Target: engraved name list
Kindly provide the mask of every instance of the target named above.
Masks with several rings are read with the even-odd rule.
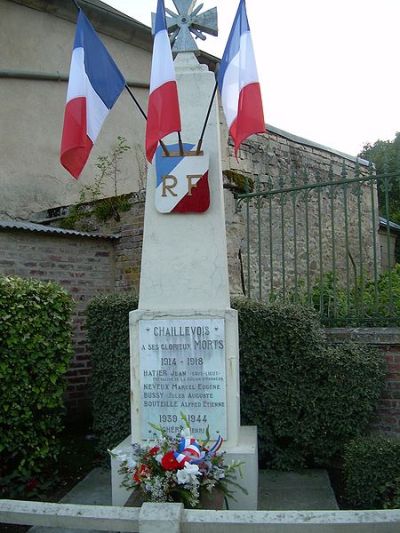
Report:
[[[212,434],[218,431],[226,437],[225,339],[224,319],[198,319],[141,320],[139,325],[141,394],[141,417],[142,439],[152,438],[153,430],[149,423],[160,425],[171,435],[177,434],[182,424],[181,413],[186,415],[190,423],[193,435],[204,439],[208,425]]]

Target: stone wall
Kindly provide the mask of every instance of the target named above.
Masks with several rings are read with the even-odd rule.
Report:
[[[379,403],[375,421],[372,426],[374,430],[385,432],[386,434],[400,437],[400,328],[333,328],[326,330],[328,341],[332,343],[339,343],[347,341],[360,342],[375,346],[382,352],[382,357],[386,359],[387,369],[386,382],[384,391]]]
[[[367,177],[370,171],[368,163],[334,151],[270,127],[268,134],[254,136],[242,145],[237,161],[233,155],[231,145],[224,162],[226,167],[255,180],[254,192],[290,190],[284,193],[276,193],[263,199],[253,198],[248,205],[241,201],[241,220],[233,231],[234,239],[230,239],[230,246],[239,246],[243,259],[243,276],[246,282],[250,280],[251,296],[263,298],[273,290],[292,289],[296,285],[314,284],[325,273],[335,271],[340,281],[344,284],[349,271],[351,285],[358,276],[371,277],[376,269],[380,270],[380,250],[377,234],[379,224],[376,187],[373,182],[352,183],[345,186],[329,184],[357,177]],[[297,186],[327,183],[324,187],[296,190]],[[249,234],[245,227],[249,219]],[[230,256],[236,255],[230,249]]]

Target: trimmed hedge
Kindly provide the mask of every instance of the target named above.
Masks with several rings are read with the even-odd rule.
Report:
[[[342,450],[345,442],[365,431],[381,393],[385,374],[384,359],[378,351],[359,345],[348,344],[337,347],[328,347],[314,311],[294,304],[277,304],[265,305],[237,299],[233,304],[239,314],[241,400],[242,423],[258,425],[260,462],[262,466],[284,469],[298,468],[314,464],[326,464],[331,457]],[[132,296],[112,295],[95,299],[89,306],[88,313],[89,338],[91,343],[93,367],[93,404],[94,430],[99,439],[99,451],[104,452],[125,438],[130,433],[130,407],[129,402],[130,380],[129,355],[129,312],[137,307],[137,300]]]
[[[104,454],[122,440],[130,433],[130,368],[129,345],[129,312],[137,308],[137,298],[128,294],[100,296],[91,301],[87,310],[87,320],[88,336],[91,348],[91,357],[93,369],[92,378],[92,392],[93,430],[98,438],[97,447],[99,453]]]
[[[313,465],[325,465],[336,454],[342,450],[345,443],[365,431],[372,416],[384,385],[385,365],[382,355],[376,350],[362,345],[346,344],[335,347],[327,345],[315,314],[310,309],[288,303],[260,304],[246,300],[238,300],[234,304],[239,313],[241,407],[242,423],[258,425],[260,464],[264,466],[281,469],[290,469]]]
[[[347,444],[345,448],[343,472],[345,483],[345,496],[348,503],[357,508],[365,509],[386,508],[400,508],[400,441],[377,435],[368,437],[360,437]]]
[[[57,436],[62,429],[63,397],[66,382],[64,378],[72,355],[71,334],[71,321],[72,299],[58,284],[11,277],[0,277],[0,483],[0,492],[5,496],[19,495],[39,487],[43,472],[59,455],[59,445]]]

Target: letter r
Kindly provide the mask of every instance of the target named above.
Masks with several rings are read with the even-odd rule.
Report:
[[[166,176],[162,176],[162,197],[166,197],[167,195],[167,191],[173,196],[177,196],[177,194],[171,189],[174,189],[177,184],[177,179],[175,176],[171,175],[164,175]],[[167,184],[167,180],[171,180],[173,182],[169,184]]]

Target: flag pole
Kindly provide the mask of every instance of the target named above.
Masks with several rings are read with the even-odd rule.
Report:
[[[179,146],[180,156],[183,157],[184,155],[184,149],[181,137],[181,133],[182,132],[178,131],[178,138]]]
[[[217,90],[218,84],[216,80],[215,84],[210,102],[209,106],[204,123],[200,138],[197,145],[196,151],[196,155],[199,155],[200,153],[203,140],[205,131],[211,111],[211,110],[215,96]]]
[[[146,121],[147,121],[147,116],[144,111],[140,105],[138,101],[129,87],[127,83],[125,83],[125,87],[128,93],[136,105],[140,112],[143,116]]]
[[[128,93],[132,99],[135,103],[143,117],[147,122],[147,116],[146,114],[140,105],[133,93],[129,87],[126,82],[125,87]],[[160,138],[159,142],[165,155],[165,156],[169,157],[170,155],[169,151],[164,143]]]

